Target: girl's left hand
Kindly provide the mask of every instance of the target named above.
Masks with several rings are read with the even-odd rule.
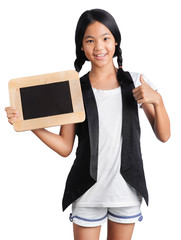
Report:
[[[155,105],[159,105],[160,101],[161,101],[161,97],[159,93],[151,88],[148,83],[147,84],[143,78],[143,75],[140,75],[140,81],[142,85],[132,90],[133,95],[138,104],[148,103],[151,104]]]

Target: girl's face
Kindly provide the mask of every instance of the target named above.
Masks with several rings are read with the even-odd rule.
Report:
[[[113,64],[113,58],[115,51],[115,47],[117,44],[115,41],[114,37],[108,28],[100,22],[96,21],[88,26],[85,32],[82,43],[82,47],[81,50],[84,51],[85,55],[86,55],[87,59],[91,61],[93,67],[102,67],[107,65],[108,64]]]

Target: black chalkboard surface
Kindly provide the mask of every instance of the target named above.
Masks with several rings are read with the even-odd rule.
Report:
[[[20,88],[20,92],[22,105],[23,115],[24,120],[37,118],[57,115],[59,114],[72,113],[73,109],[69,84],[69,81],[64,81],[66,82],[61,82],[41,85],[37,86],[30,87]]]
[[[9,81],[9,90],[11,106],[15,107],[18,111],[20,113],[20,117],[15,121],[14,125],[15,131],[22,131],[48,127],[72,123],[80,122],[85,119],[85,115],[83,103],[79,77],[77,72],[73,71],[66,71],[62,72],[41,75],[23,78],[13,79]]]

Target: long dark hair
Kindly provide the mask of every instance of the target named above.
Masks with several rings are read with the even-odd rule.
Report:
[[[83,13],[80,17],[77,24],[75,35],[76,53],[76,57],[77,57],[74,63],[75,68],[78,73],[81,69],[86,60],[87,62],[88,60],[84,53],[85,52],[81,50],[83,37],[88,26],[89,25],[94,22],[97,21],[105,25],[110,31],[113,35],[117,44],[115,50],[114,57],[117,57],[118,67],[118,77],[122,75],[123,74],[122,63],[123,59],[122,58],[122,51],[120,47],[121,39],[121,35],[119,29],[115,20],[111,14],[104,10],[100,9],[91,9],[93,10],[88,10]]]

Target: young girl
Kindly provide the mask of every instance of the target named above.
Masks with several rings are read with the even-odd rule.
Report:
[[[155,134],[160,141],[166,142],[170,136],[170,128],[169,119],[165,109],[161,95],[156,90],[152,84],[141,74],[126,72],[122,70],[122,52],[120,48],[121,36],[117,25],[113,17],[106,11],[99,9],[93,9],[82,14],[78,22],[75,36],[76,46],[76,53],[75,68],[79,73],[85,61],[91,61],[91,70],[80,79],[82,90],[86,114],[86,119],[83,123],[66,125],[62,126],[59,135],[50,132],[44,129],[33,130],[33,133],[37,136],[48,146],[62,156],[66,157],[71,153],[76,135],[78,136],[78,147],[76,153],[76,158],[67,179],[63,201],[63,211],[72,203],[72,213],[69,219],[73,221],[74,237],[75,240],[95,240],[99,239],[101,226],[108,218],[108,240],[130,240],[133,232],[135,222],[142,219],[140,208],[143,197],[148,205],[148,195],[144,173],[140,147],[140,129],[138,115],[138,103],[142,107],[152,127]],[[8,107],[6,110],[9,121],[12,125],[18,114],[15,109]],[[113,57],[117,57],[118,63],[118,69],[114,66]]]

